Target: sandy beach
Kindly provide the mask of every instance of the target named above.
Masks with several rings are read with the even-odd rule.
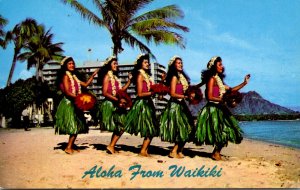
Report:
[[[63,150],[68,139],[68,135],[54,135],[54,128],[34,128],[26,132],[22,129],[0,129],[0,188],[151,188],[227,188],[231,187],[258,188],[273,188],[288,187],[300,188],[300,150],[293,148],[245,139],[240,145],[230,144],[222,150],[223,161],[214,161],[209,157],[213,146],[196,146],[192,143],[188,143],[184,152],[186,157],[182,159],[172,159],[167,156],[173,144],[161,142],[159,138],[154,138],[149,152],[153,155],[149,158],[137,156],[142,139],[125,133],[119,141],[117,148],[120,152],[112,156],[106,153],[105,148],[111,137],[111,133],[103,132],[91,126],[89,133],[79,135],[76,142],[81,152],[70,155],[66,154]]]

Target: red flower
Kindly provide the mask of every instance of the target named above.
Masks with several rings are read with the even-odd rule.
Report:
[[[189,99],[188,98],[189,103],[195,105],[195,104],[199,104],[203,98],[203,95],[201,89],[199,87],[190,85],[186,92],[186,96],[187,95]]]
[[[117,97],[119,101],[119,105],[121,102],[120,102],[122,99],[125,100],[126,104],[125,102],[125,107],[128,108],[132,107],[132,101],[130,97],[126,92],[122,90],[118,90],[116,94]]]
[[[94,106],[96,101],[96,97],[90,93],[83,93],[76,96],[75,100],[75,104],[77,107],[78,108],[84,111],[86,111],[92,109]]]
[[[229,90],[223,95],[223,99],[228,106],[232,108],[233,108],[238,104],[240,103],[243,97],[241,93],[237,91],[233,91]]]
[[[155,93],[155,94],[164,95],[165,95],[169,93],[169,87],[168,87],[161,83],[157,83],[159,84],[155,84],[151,85],[150,90],[151,91]]]

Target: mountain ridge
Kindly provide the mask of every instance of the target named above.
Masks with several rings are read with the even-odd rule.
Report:
[[[293,110],[279,105],[271,102],[263,98],[260,94],[255,91],[248,91],[250,92],[242,93],[243,98],[241,102],[234,108],[229,108],[231,112],[235,115],[266,115],[273,114],[282,115],[295,114],[299,114],[299,112]],[[197,116],[199,112],[206,103],[207,102],[205,98],[198,104],[196,105],[189,105],[189,107],[191,111],[193,116]]]

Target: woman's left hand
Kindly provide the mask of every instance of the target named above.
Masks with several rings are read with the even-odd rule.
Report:
[[[95,74],[96,76],[99,71],[101,69],[99,68],[97,69],[96,69],[92,75],[94,78]]]
[[[250,78],[250,74],[247,74],[244,79],[244,83],[247,84],[248,83]]]
[[[189,101],[195,100],[194,99],[196,95],[195,93],[190,93],[188,97]]]

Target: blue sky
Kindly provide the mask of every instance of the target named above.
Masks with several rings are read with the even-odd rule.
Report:
[[[180,55],[183,59],[185,70],[192,80],[192,84],[200,81],[200,73],[205,67],[210,58],[215,55],[221,56],[226,70],[225,82],[231,87],[242,82],[244,77],[247,73],[251,74],[250,83],[241,92],[255,91],[271,102],[284,106],[300,106],[300,74],[300,58],[300,15],[300,0],[253,0],[249,1],[243,0],[190,0],[186,1],[180,0],[155,0],[146,10],[172,4],[176,4],[184,11],[185,17],[177,22],[190,28],[190,33],[182,33],[186,40],[186,48],[182,50],[178,47],[165,45],[157,46],[150,44],[149,46],[157,58],[157,62],[166,66],[170,58],[174,55]],[[10,21],[5,29],[10,30],[18,23],[29,17],[34,19],[43,24],[54,33],[54,42],[64,42],[63,48],[66,54],[74,57],[78,66],[87,60],[103,60],[111,54],[112,41],[109,34],[104,28],[100,28],[84,20],[73,9],[57,0],[0,0],[0,14]],[[13,46],[9,45],[6,50],[0,49],[0,88],[5,87],[13,55]],[[119,63],[133,63],[140,51],[123,44],[124,51],[119,56]],[[18,63],[12,80],[30,77],[35,70],[26,71],[26,63]],[[93,0],[80,0],[90,6]],[[88,49],[93,49],[89,53]]]

